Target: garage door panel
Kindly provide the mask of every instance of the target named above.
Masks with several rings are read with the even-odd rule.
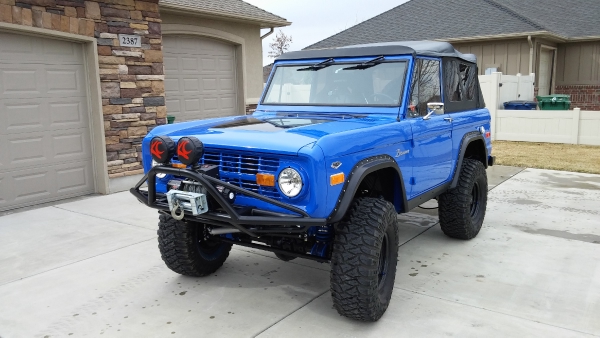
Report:
[[[27,69],[23,68],[21,69],[4,69],[0,71],[0,77],[2,80],[2,96],[8,98],[12,96],[23,95],[41,95],[42,93],[38,90],[40,79],[35,69]]]
[[[234,79],[230,78],[220,78],[219,81],[219,88],[221,92],[225,91],[226,92],[233,92],[234,90]]]
[[[170,99],[168,94],[165,96],[169,99],[166,99],[166,103],[167,111],[170,115],[177,115],[175,114],[181,112],[181,100],[180,98],[176,98],[172,97]]]
[[[47,129],[54,130],[61,130],[77,128],[88,128],[89,124],[89,115],[86,102],[82,100],[72,99],[70,100],[66,99],[62,101],[49,102],[49,124]]]
[[[16,65],[4,64],[0,60],[0,99],[17,99],[46,98],[50,99],[57,96],[64,97],[86,97],[85,80],[85,76],[82,65],[65,65],[53,67],[49,67],[42,64]]]
[[[222,97],[220,101],[221,103],[221,109],[222,109],[228,112],[233,112],[235,108],[235,98],[233,97]]]
[[[81,44],[38,37],[4,33],[0,33],[0,107],[0,211],[86,194],[94,192],[94,186],[86,79],[83,58],[83,49]]]
[[[170,79],[165,79],[165,93],[167,98],[170,95],[175,95],[179,94],[180,89],[179,80],[178,78],[168,78]]]
[[[181,68],[182,71],[191,72],[198,72],[200,69],[200,60],[197,59],[199,58],[187,56],[189,57],[182,57],[180,58]]]
[[[204,91],[215,91],[217,88],[217,80],[213,78],[206,78],[202,80],[203,82],[203,87]]]
[[[217,63],[215,59],[209,58],[205,58],[201,59],[201,68],[203,72],[215,72],[216,70],[216,65]]]
[[[9,54],[15,54],[21,57],[33,54],[34,50],[34,38],[31,36],[14,34],[10,33],[0,32],[0,39],[3,43],[0,46],[0,55],[6,56],[6,59],[12,59]]]
[[[8,139],[8,163],[6,163],[12,167],[19,166],[25,166],[38,164],[42,164],[48,160],[47,153],[49,152],[46,148],[49,140],[45,138],[43,133],[32,133],[20,136],[13,136]]]
[[[220,41],[196,37],[164,36],[165,70],[165,81],[167,108],[168,113],[176,116],[176,121],[182,121],[219,116],[236,115],[237,96],[236,92],[235,51],[233,46]],[[226,103],[219,102],[226,96]]]
[[[178,69],[178,58],[176,57],[169,56],[165,55],[163,58],[163,60],[165,71],[177,71]],[[165,48],[167,48],[163,46],[163,50]]]
[[[35,36],[22,35],[5,32],[0,32],[0,59],[6,64],[26,64],[35,63],[48,64],[48,59],[51,59],[51,63],[56,65],[77,64],[82,64],[83,52],[80,44],[54,39],[42,38]]]
[[[184,90],[186,94],[197,95],[201,95],[201,92],[200,79],[196,78],[187,78],[183,79],[184,86]]]
[[[81,162],[74,166],[72,165],[65,168],[57,167],[55,171],[56,173],[56,192],[59,194],[70,194],[82,191],[89,192],[93,192],[92,178],[87,176],[91,173],[91,163],[87,162]]]
[[[19,133],[35,131],[41,131],[47,123],[46,122],[43,113],[43,106],[41,102],[40,103],[21,101],[14,101],[4,100],[0,102],[0,109],[4,118],[0,127],[0,134]],[[33,101],[40,101],[38,100],[30,100]]]
[[[234,68],[234,64],[233,59],[221,58],[218,63],[219,66],[218,69],[219,72],[223,72],[230,73],[232,68]]]
[[[80,69],[50,69],[46,70],[45,77],[47,86],[46,87],[46,94],[54,95],[71,96],[79,97],[85,95],[83,83],[83,74]]]
[[[73,131],[60,135],[54,135],[52,138],[52,157],[57,162],[61,161],[90,158],[90,146],[85,137],[83,131]]]
[[[0,174],[0,183],[9,189],[0,189],[0,210],[10,208],[27,206],[45,202],[55,201],[66,198],[94,192],[93,180],[89,176],[91,172],[91,162],[81,162],[77,163],[61,164],[42,168],[38,168]]]
[[[185,101],[185,109],[186,113],[197,113],[201,111],[201,107],[200,100],[198,99],[188,99],[186,100]]]
[[[0,101],[0,110],[2,113],[0,129],[0,134],[20,134],[32,132],[49,131],[57,131],[78,128],[88,128],[89,122],[89,115],[85,98],[56,98],[53,100],[45,100],[42,98],[30,98],[32,99],[6,100]]]

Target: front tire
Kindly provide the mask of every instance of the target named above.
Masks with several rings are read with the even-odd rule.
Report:
[[[382,199],[364,197],[356,199],[347,215],[336,229],[334,244],[331,262],[331,290],[334,306],[339,314],[354,319],[364,321],[376,321],[381,318],[388,306],[391,298],[395,279],[399,243],[397,221],[397,214],[393,205]]]
[[[469,159],[465,159],[462,166],[457,186],[440,195],[439,200],[439,215],[441,230],[448,236],[454,238],[468,240],[476,237],[482,226],[486,211],[488,190],[487,177],[484,165],[480,161]]]
[[[161,257],[169,269],[177,273],[188,276],[200,277],[209,275],[219,269],[223,264],[227,258],[231,249],[232,245],[213,241],[208,241],[204,239],[204,226],[201,224],[175,220],[169,215],[160,214],[158,235],[159,249],[161,253]]]

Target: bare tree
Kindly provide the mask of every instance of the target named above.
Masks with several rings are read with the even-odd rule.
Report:
[[[292,36],[287,35],[280,29],[276,35],[273,40],[269,45],[271,49],[268,53],[269,58],[277,58],[282,54],[288,51],[292,42]]]

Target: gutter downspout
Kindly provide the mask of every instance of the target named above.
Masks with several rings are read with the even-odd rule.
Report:
[[[533,43],[531,37],[531,35],[528,35],[527,39],[529,44],[530,49],[529,62],[529,74],[533,73],[533,64],[534,48]]]
[[[259,38],[262,40],[270,35],[274,32],[274,27],[271,27],[269,32],[266,33]]]

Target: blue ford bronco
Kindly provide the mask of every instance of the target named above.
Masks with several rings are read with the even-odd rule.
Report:
[[[146,175],[130,192],[142,203],[159,210],[158,242],[162,258],[170,270],[186,276],[207,276],[223,266],[233,244],[268,251],[285,261],[301,258],[331,263],[330,286],[334,306],[341,315],[364,321],[376,321],[383,315],[390,301],[395,278],[398,250],[397,213],[405,213],[431,199],[438,199],[440,227],[447,236],[466,240],[474,238],[480,231],[485,214],[488,190],[486,168],[495,162],[491,155],[490,116],[481,94],[475,57],[458,52],[449,43],[423,41],[372,44],[286,53],[277,59],[256,111],[251,115],[186,122],[156,127],[143,140],[143,161]]]

